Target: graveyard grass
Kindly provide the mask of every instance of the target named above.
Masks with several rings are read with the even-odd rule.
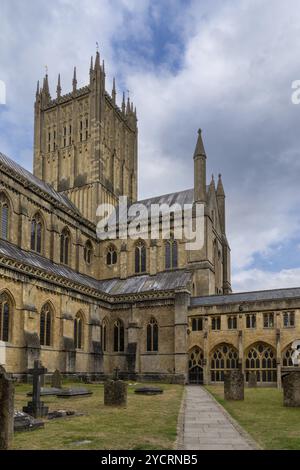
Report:
[[[275,388],[256,388],[252,389],[245,388],[245,401],[224,401],[223,386],[215,385],[217,386],[206,386],[207,389],[230,414],[256,441],[263,449],[272,450],[300,450],[300,408],[289,408],[283,406],[283,392]]]
[[[128,385],[128,403],[127,408],[115,407],[104,407],[103,400],[103,385],[86,385],[78,383],[64,382],[63,387],[83,386],[93,391],[92,396],[78,398],[73,397],[66,399],[46,396],[40,397],[51,411],[64,409],[84,413],[84,416],[68,417],[51,420],[45,420],[45,428],[27,432],[15,433],[12,449],[27,449],[38,450],[56,449],[75,450],[86,449],[131,450],[172,449],[176,439],[177,419],[182,397],[183,387],[179,385],[158,384],[164,391],[163,395],[151,396],[143,396],[134,394],[134,386]],[[21,410],[29,399],[25,394],[32,389],[29,385],[17,384],[15,390],[15,409]]]

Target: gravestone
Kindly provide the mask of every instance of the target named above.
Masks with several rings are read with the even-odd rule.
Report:
[[[252,371],[249,372],[248,383],[248,388],[256,388],[257,386],[257,377],[256,372]]]
[[[73,387],[75,388],[62,389],[55,395],[59,398],[63,398],[80,397],[89,396],[93,394],[94,393],[90,390],[83,387]]]
[[[0,365],[0,450],[7,450],[10,446],[13,438],[14,416],[14,384],[12,380],[8,377],[4,368]]]
[[[40,428],[44,428],[44,423],[41,419],[36,419],[26,413],[19,411],[15,411],[14,414],[14,432],[32,431],[33,430]]]
[[[40,361],[36,360],[34,362],[34,368],[27,371],[33,376],[33,384],[32,401],[28,402],[27,406],[23,407],[23,411],[28,414],[36,418],[45,417],[48,413],[48,409],[40,399],[41,387],[41,381],[40,379],[42,375],[43,377],[48,370],[42,366]]]
[[[104,384],[104,406],[127,406],[127,390],[128,384],[123,381],[119,379],[119,370],[118,366],[115,370],[115,375],[113,380],[109,379]]]
[[[244,400],[244,374],[239,370],[231,370],[224,373],[224,396],[226,400]]]
[[[282,373],[281,375],[283,391],[283,402],[284,406],[289,407],[300,407],[300,369],[299,365],[294,367],[283,367],[281,371]]]
[[[163,389],[156,387],[152,387],[148,386],[150,387],[139,387],[134,390],[134,393],[138,394],[149,395],[154,395],[161,394],[163,393]]]
[[[57,369],[56,369],[53,374],[51,380],[51,387],[54,388],[58,388],[58,389],[62,388],[62,376],[59,370]]]

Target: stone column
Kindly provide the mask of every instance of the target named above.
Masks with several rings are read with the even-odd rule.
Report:
[[[14,386],[13,382],[7,375],[4,368],[0,365],[0,450],[8,450],[12,442],[13,437],[14,417]]]
[[[210,371],[209,350],[209,340],[208,335],[209,337],[209,332],[208,317],[204,317],[204,347],[203,354],[204,352],[203,371],[203,382],[205,385],[209,384],[210,380]]]
[[[175,297],[174,340],[174,371],[177,376],[181,376],[182,379],[186,384],[188,380],[188,361],[187,330],[188,322],[187,318],[189,299],[190,294],[186,291],[179,291],[175,293]]]
[[[280,325],[280,313],[277,313],[276,316],[276,353],[277,373],[277,388],[280,389],[281,387],[281,344]]]

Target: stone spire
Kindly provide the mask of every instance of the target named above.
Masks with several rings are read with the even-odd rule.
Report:
[[[39,79],[37,82],[36,97],[37,99],[38,97],[40,92],[39,87]]]
[[[57,94],[57,98],[60,98],[61,96],[61,90],[62,92],[61,85],[60,74],[58,74],[58,80],[56,92]]]
[[[113,103],[116,104],[116,91],[115,80],[115,76],[113,79],[112,97]]]
[[[121,106],[122,112],[124,115],[125,113],[125,92],[123,92],[122,107]]]
[[[128,95],[127,102],[126,111],[126,115],[129,115],[130,111],[130,102],[129,97]]]
[[[43,81],[42,96],[43,103],[48,103],[51,99],[50,91],[49,90],[48,75],[47,70]]]
[[[76,71],[76,67],[74,67],[73,78],[72,83],[73,89],[73,93],[76,92],[77,86],[77,80]]]
[[[206,155],[202,139],[201,128],[198,131],[198,136],[193,158],[194,160],[194,202],[206,202]]]
[[[225,234],[225,194],[222,181],[221,174],[219,174],[216,196],[217,196],[217,201],[219,212],[221,229],[223,234]]]
[[[95,65],[94,70],[100,70],[101,66],[100,65],[100,55],[98,49],[96,53]]]

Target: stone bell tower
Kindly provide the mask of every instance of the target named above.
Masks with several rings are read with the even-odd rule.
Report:
[[[116,87],[114,78],[111,96],[105,89],[105,74],[104,61],[100,65],[100,55],[97,50],[95,62],[91,58],[89,85],[77,89],[76,67],[73,74],[72,91],[62,96],[60,74],[58,78],[55,100],[50,95],[47,72],[41,90],[38,83],[34,108],[34,174],[41,179],[53,186],[55,190],[65,193],[87,219],[96,222],[96,209],[100,203],[118,204],[118,195],[126,195],[133,203],[137,198],[137,114],[128,97],[126,104],[124,92],[121,107],[116,104]]]

